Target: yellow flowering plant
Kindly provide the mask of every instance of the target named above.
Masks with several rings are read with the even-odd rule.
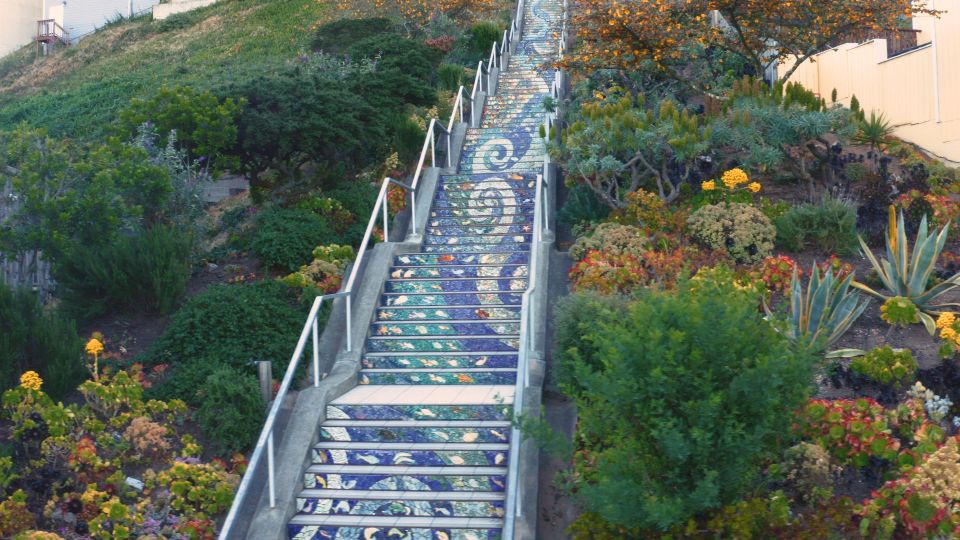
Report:
[[[701,192],[694,197],[694,209],[710,204],[716,204],[722,202],[753,203],[753,195],[761,191],[762,185],[755,181],[751,182],[748,174],[740,168],[734,168],[723,173],[719,180],[711,179],[700,183]]]
[[[941,342],[939,350],[940,356],[944,358],[952,358],[960,349],[960,320],[958,320],[956,314],[952,312],[941,312],[935,322],[935,326],[938,332]]]
[[[37,372],[31,370],[24,373],[20,378],[20,386],[25,389],[33,391],[40,391],[43,381]]]

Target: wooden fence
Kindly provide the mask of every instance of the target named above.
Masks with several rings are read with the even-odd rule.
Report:
[[[42,298],[46,298],[54,285],[50,275],[50,264],[42,258],[42,253],[36,250],[32,250],[27,252],[15,255],[11,255],[0,252],[0,278],[7,286],[28,288],[38,291]],[[0,187],[0,226],[17,211],[18,206],[10,181],[5,181]]]

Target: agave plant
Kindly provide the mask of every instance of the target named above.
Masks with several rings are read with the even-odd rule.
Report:
[[[862,283],[854,282],[853,286],[869,294],[885,301],[892,297],[902,297],[907,299],[920,309],[919,317],[931,335],[935,332],[935,321],[933,316],[943,308],[960,306],[954,303],[935,304],[936,298],[960,285],[960,273],[929,288],[930,279],[947,238],[950,224],[945,225],[939,232],[935,231],[929,234],[926,215],[921,221],[912,253],[906,237],[904,217],[901,211],[898,215],[892,205],[889,210],[886,244],[887,257],[879,261],[861,237],[860,242],[863,252],[867,256],[885,288],[890,294],[883,294]]]
[[[840,280],[829,270],[821,272],[814,262],[806,289],[794,267],[790,288],[790,310],[784,334],[799,346],[815,354],[821,353],[834,345],[839,339],[862,314],[869,303],[869,299],[862,302],[859,294],[850,290],[853,278],[852,274]],[[855,356],[861,351],[853,350],[840,350],[827,353],[827,358]],[[768,317],[772,318],[773,314],[768,307],[764,305]]]

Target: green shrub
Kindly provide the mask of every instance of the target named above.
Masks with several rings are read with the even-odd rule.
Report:
[[[441,59],[440,53],[435,49],[417,41],[392,35],[376,35],[355,42],[347,49],[351,57],[360,58],[369,58],[380,57],[377,66],[377,71],[389,71],[395,69],[416,79],[424,81],[429,80],[432,76]]]
[[[601,201],[589,187],[579,183],[567,191],[567,197],[557,215],[560,222],[571,227],[602,221],[610,214],[610,208]]]
[[[273,360],[274,374],[279,379],[287,367],[305,318],[306,310],[297,305],[298,291],[275,281],[262,281],[243,285],[216,285],[186,302],[173,316],[168,327],[144,359],[152,363],[168,363],[172,365],[172,375],[152,391],[154,396],[165,399],[176,397],[195,405],[201,403],[196,394],[203,382],[221,366],[231,366],[246,370],[251,360]]]
[[[898,389],[905,383],[909,383],[913,378],[918,368],[918,364],[909,350],[905,349],[893,349],[888,345],[868,351],[865,355],[855,358],[849,366],[852,370],[861,374],[882,385],[892,385]]]
[[[185,292],[191,272],[190,258],[194,244],[190,236],[174,228],[158,225],[133,237],[121,237],[112,243],[95,250],[89,249],[85,246],[74,244],[53,268],[60,289],[58,293],[69,311],[82,318],[100,315],[111,309],[132,309],[164,314],[171,312],[175,308]]]
[[[773,250],[776,230],[770,220],[758,209],[749,205],[737,203],[722,203],[715,205],[707,205],[694,212],[688,219],[691,235],[698,241],[707,247],[717,250],[726,250],[733,259],[742,264],[756,263],[769,256]]]
[[[846,255],[854,252],[857,245],[857,234],[856,227],[857,215],[855,209],[840,201],[832,198],[825,198],[816,204],[806,203],[791,209],[775,220],[777,232],[776,244],[786,250],[797,252],[812,247],[827,255],[832,254]]]
[[[311,48],[316,51],[322,51],[328,53],[339,53],[350,47],[354,43],[370,37],[385,34],[394,34],[391,21],[385,18],[345,19],[330,22],[319,26],[311,43]]]
[[[229,367],[222,367],[212,372],[200,388],[198,393],[201,404],[196,414],[196,418],[215,452],[222,454],[245,451],[251,447],[259,434],[264,417],[264,405],[256,376],[251,374],[252,367],[242,371]]]
[[[316,246],[331,240],[332,233],[329,222],[323,217],[311,211],[271,207],[258,214],[248,244],[249,249],[257,255],[263,265],[272,268],[278,268],[289,271],[294,271],[311,260],[311,253]]]
[[[695,515],[739,501],[757,478],[771,454],[780,450],[789,436],[793,413],[811,392],[813,360],[807,355],[792,349],[757,312],[756,305],[730,284],[708,280],[681,283],[676,293],[645,290],[623,315],[602,314],[594,324],[580,324],[580,343],[567,348],[568,357],[574,359],[573,374],[582,390],[572,395],[578,410],[580,447],[572,486],[583,509],[614,525],[665,530]],[[600,365],[580,361],[580,357],[599,359]]]
[[[554,371],[556,384],[567,394],[578,394],[582,389],[579,384],[576,373],[578,369],[587,369],[593,372],[602,370],[604,362],[601,354],[602,344],[581,339],[596,328],[597,323],[618,321],[627,313],[627,302],[625,298],[614,295],[604,295],[590,291],[582,291],[563,298],[558,301],[554,311],[555,334],[554,339],[557,363]]]
[[[134,137],[145,122],[152,124],[161,138],[160,145],[165,146],[172,131],[176,132],[175,139],[178,146],[186,150],[193,159],[202,157],[207,161],[224,159],[224,154],[235,145],[237,134],[237,121],[244,103],[229,97],[220,99],[208,91],[199,92],[190,87],[179,86],[174,88],[162,88],[150,99],[132,99],[128,107],[121,111],[119,117],[119,131],[128,139]]]
[[[503,30],[500,26],[492,22],[479,22],[470,27],[466,34],[469,35],[471,52],[485,59],[489,54],[492,49],[493,44],[497,42],[502,38]]]
[[[456,92],[460,86],[464,84],[464,80],[465,72],[462,66],[454,64],[441,64],[437,72],[437,77],[440,88],[451,91]]]
[[[34,293],[25,289],[12,290],[0,280],[0,391],[16,386],[19,375],[28,370],[38,371],[44,381],[44,391],[58,400],[74,389],[82,379],[85,372],[82,353],[83,344],[78,335],[73,321],[55,312],[44,312]]]
[[[418,159],[424,143],[426,133],[415,119],[403,114],[396,114],[392,123],[394,131],[394,146],[402,163],[412,162]]]

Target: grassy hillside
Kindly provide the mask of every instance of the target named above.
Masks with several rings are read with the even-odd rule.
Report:
[[[79,45],[36,60],[34,47],[27,47],[0,60],[0,126],[10,126],[22,122],[48,129],[53,135],[89,139],[103,135],[119,109],[126,105],[132,97],[149,96],[163,85],[190,85],[200,89],[216,87],[231,81],[275,70],[308,46],[312,27],[332,10],[319,0],[222,0],[217,4],[159,21],[151,21],[148,17],[116,23],[81,41]]]

